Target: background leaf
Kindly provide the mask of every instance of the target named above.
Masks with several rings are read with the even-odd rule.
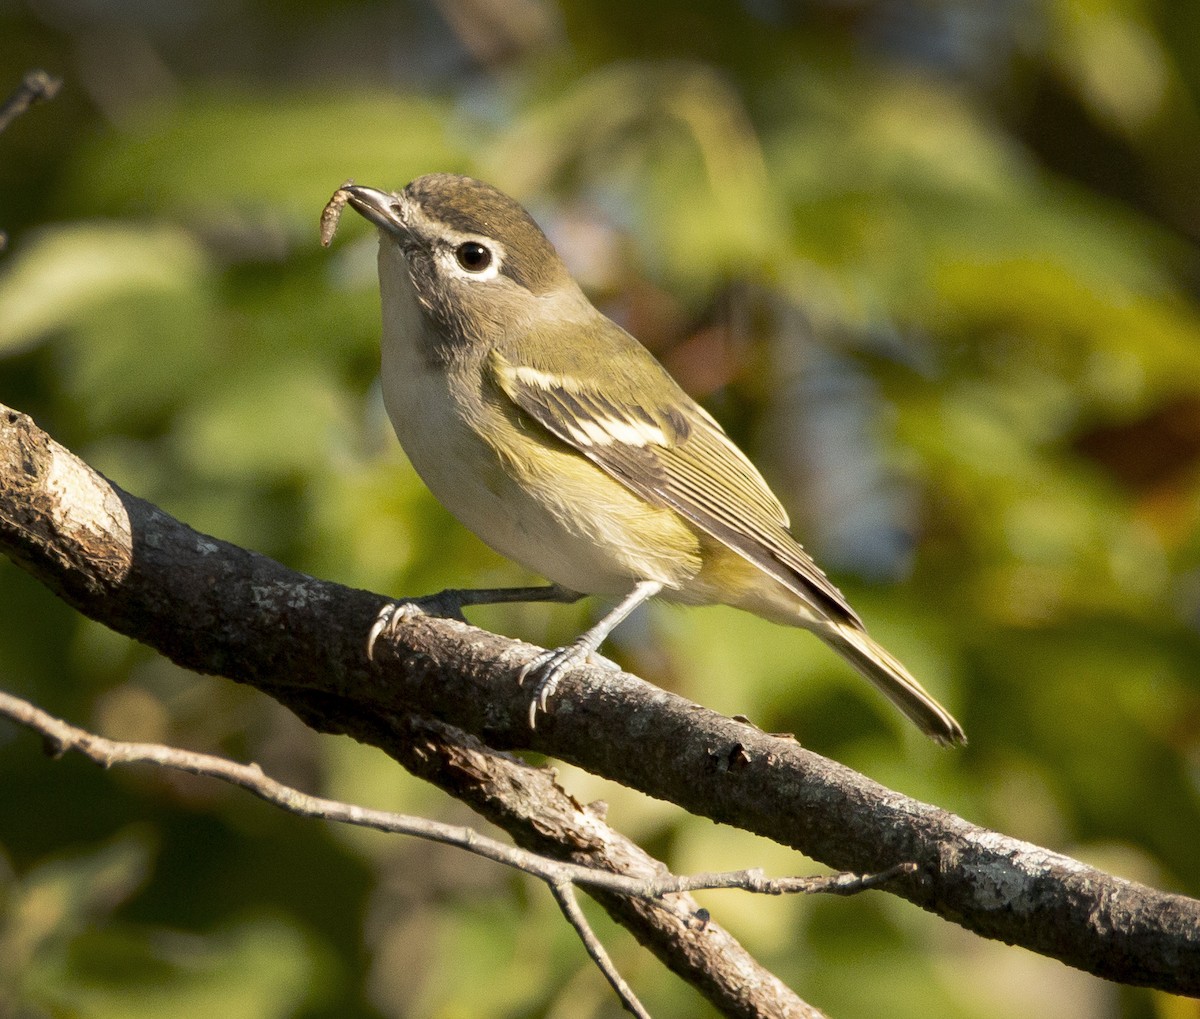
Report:
[[[815,639],[729,610],[652,606],[623,627],[608,652],[654,682],[797,739],[903,791],[1154,885],[1200,895],[1200,639],[1200,228],[1200,16],[1195,5],[1123,0],[781,5],[571,0],[494,4],[100,6],[61,0],[0,10],[0,49],[12,80],[35,65],[64,76],[65,89],[0,136],[0,400],[24,410],[120,484],[202,529],[334,580],[395,594],[531,581],[450,520],[399,453],[378,396],[378,293],[371,230],[349,215],[328,251],[316,238],[321,206],[345,179],[391,189],[434,169],[481,174],[528,204],[600,307],[644,341],[755,457],[791,512],[797,532],[873,629],[964,722],[972,741],[962,753],[933,748]],[[45,760],[31,736],[1,728],[0,1005],[22,1015],[615,1016],[616,1003],[541,890],[446,850],[310,825],[198,780]],[[14,567],[0,569],[0,671],[17,692],[103,733],[235,755],[314,792],[469,821],[462,809],[365,748],[312,733],[267,699],[222,680],[191,675],[74,615]],[[898,900],[768,901],[712,892],[705,904],[803,996],[834,1015],[929,1015],[1179,1016],[1180,1001],[1106,983],[969,935]],[[562,779],[581,801],[606,799],[611,821],[680,870],[762,865],[774,873],[813,868],[794,854],[566,767]],[[656,1015],[706,1015],[708,1007],[606,920],[597,921],[618,963]],[[569,639],[603,608],[589,603],[473,610],[478,623],[549,645]]]

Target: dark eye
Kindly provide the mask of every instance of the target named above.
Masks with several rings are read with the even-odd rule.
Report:
[[[456,250],[456,257],[463,269],[473,273],[479,273],[488,268],[492,261],[492,253],[486,246],[474,241],[461,243]]]

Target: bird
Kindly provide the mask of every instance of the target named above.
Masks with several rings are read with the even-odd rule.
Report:
[[[512,601],[573,602],[590,595],[616,596],[617,605],[574,641],[538,655],[518,670],[518,683],[533,682],[528,724],[534,728],[567,670],[590,657],[633,610],[653,596],[685,604],[725,604],[815,634],[858,670],[926,734],[941,744],[965,744],[964,729],[894,656],[869,635],[863,622],[790,531],[789,516],[760,473],[712,415],[686,393],[640,342],[592,305],[539,225],[517,201],[486,182],[456,174],[432,172],[393,192],[347,182],[335,192],[322,215],[322,242],[328,245],[347,204],[377,228],[382,321],[381,375],[384,403],[396,435],[417,473],[441,504],[493,549],[551,582],[545,586],[444,592],[457,612],[463,605]],[[393,603],[382,609],[368,636],[368,655],[379,636],[408,617],[409,603]]]

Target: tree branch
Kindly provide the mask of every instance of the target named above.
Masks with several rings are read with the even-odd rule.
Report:
[[[412,773],[442,788],[509,833],[519,846],[542,855],[653,882],[671,877],[665,866],[604,823],[602,804],[583,806],[558,785],[551,769],[533,767],[446,723],[401,706],[382,710],[360,697],[363,686],[384,687],[392,681],[365,662],[365,635],[385,599],[293,573],[267,558],[195,532],[144,501],[121,491],[45,434],[26,416],[0,405],[0,549],[78,610],[198,671],[221,674],[259,687],[319,731],[347,735],[381,749]],[[663,963],[702,993],[725,1015],[750,1019],[772,1016],[818,1019],[823,1016],[761,965],[719,924],[695,922],[704,911],[689,893],[647,899],[596,889],[589,893]]]
[[[538,650],[450,620],[419,617],[377,647],[378,669],[366,661],[362,642],[384,599],[298,575],[267,559],[192,531],[154,507],[109,485],[16,412],[0,415],[0,542],[9,554],[83,613],[159,649],[181,665],[247,682],[275,696],[321,731],[345,732],[377,746],[466,799],[528,847],[562,857],[565,846],[586,845],[591,858],[620,869],[656,866],[628,843],[595,845],[597,817],[573,804],[544,772],[521,764],[454,729],[467,729],[496,747],[530,746],[693,811],[774,838],[838,869],[873,872],[913,859],[919,872],[890,882],[887,889],[975,932],[1026,947],[1100,976],[1200,996],[1200,902],[1113,877],[1060,854],[980,828],[935,807],[914,801],[783,739],[717,715],[629,675],[582,667],[564,677],[550,715],[528,730],[526,697],[512,676]],[[659,956],[676,970],[702,940],[682,932]],[[728,974],[722,990],[698,983],[728,1014],[763,1014],[736,1010],[735,978]],[[645,903],[598,893],[609,912],[639,911]],[[704,980],[705,965],[694,966],[688,979]],[[684,929],[693,913],[675,914]]]
[[[559,861],[502,843],[466,826],[452,825],[421,817],[377,810],[309,795],[270,778],[255,764],[243,765],[223,758],[163,745],[110,740],[64,722],[23,699],[0,690],[0,714],[44,736],[48,753],[57,757],[73,749],[106,769],[116,763],[148,763],[233,784],[284,810],[300,816],[372,828],[384,832],[407,835],[455,847],[531,875],[547,885],[588,952],[631,1013],[648,1018],[648,1014],[618,972],[578,906],[573,888],[580,885],[623,895],[650,899],[704,889],[738,889],[759,894],[821,893],[850,894],[871,888],[913,868],[906,864],[880,875],[837,874],[824,877],[768,878],[758,869],[677,877],[671,874],[637,877]]]
[[[0,690],[0,715],[43,735],[48,753],[55,758],[74,750],[106,769],[116,764],[150,763],[172,770],[220,780],[250,792],[272,805],[298,816],[342,823],[449,845],[528,874],[550,884],[580,885],[650,899],[697,890],[730,889],[769,895],[812,893],[851,894],[866,890],[914,869],[907,863],[875,876],[841,873],[818,877],[767,878],[760,868],[682,876],[662,872],[651,877],[636,877],[552,859],[497,841],[469,827],[449,824],[424,817],[378,810],[307,794],[267,776],[257,764],[241,764],[221,757],[160,744],[111,740],[63,721],[22,698]]]

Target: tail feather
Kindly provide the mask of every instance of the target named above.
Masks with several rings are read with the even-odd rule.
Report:
[[[864,631],[850,624],[834,623],[814,631],[867,678],[926,734],[940,744],[966,744],[966,736],[960,724],[918,683],[901,663]]]

